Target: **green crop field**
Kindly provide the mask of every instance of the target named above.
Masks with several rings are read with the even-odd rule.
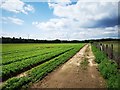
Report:
[[[62,64],[65,62],[80,50],[84,45],[84,44],[80,43],[82,44],[2,44],[2,53],[1,51],[2,57],[2,63],[0,63],[0,69],[2,66],[2,71],[0,76],[4,82],[5,83],[1,84],[2,89],[15,89],[27,86],[31,83],[36,82],[36,81],[41,79],[42,78],[61,64]],[[25,76],[19,77],[15,77],[18,75],[22,73],[24,72],[26,73]]]

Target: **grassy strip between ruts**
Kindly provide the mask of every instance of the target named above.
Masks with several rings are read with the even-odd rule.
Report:
[[[27,72],[27,76],[19,77],[20,78],[14,77],[6,81],[2,86],[2,90],[16,90],[21,89],[21,87],[23,88],[29,84],[29,85],[36,81],[40,80],[41,79],[50,72],[54,70],[58,65],[62,64],[68,60],[70,58],[77,52],[79,51],[79,49],[83,46],[78,46],[73,49],[67,52],[66,52],[63,54],[57,57],[55,57],[55,58],[48,61],[34,68]]]
[[[84,70],[86,70],[89,63],[86,57],[80,64],[81,64],[81,68]]]
[[[109,59],[104,52],[101,51],[94,46],[92,46],[92,50],[96,58],[95,61],[100,65],[98,67],[100,72],[105,79],[106,79],[107,83],[107,88],[111,89],[111,88],[115,89],[120,88],[120,70],[119,72],[117,63]]]

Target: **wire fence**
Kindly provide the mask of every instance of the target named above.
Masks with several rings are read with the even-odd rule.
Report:
[[[115,51],[113,47],[114,47],[114,44],[110,44],[98,43],[93,43],[94,46],[104,52],[108,57],[109,58],[112,60],[114,60],[120,67],[120,60],[119,47],[118,49],[117,47],[118,51]]]

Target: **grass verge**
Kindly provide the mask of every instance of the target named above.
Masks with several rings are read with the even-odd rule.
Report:
[[[104,52],[101,51],[94,46],[92,46],[92,50],[96,58],[95,61],[100,65],[98,67],[100,72],[104,78],[105,80],[106,78],[107,84],[107,88],[112,89],[110,88],[115,89],[119,89],[120,87],[120,71],[117,69],[118,67],[117,63],[111,60],[106,56]]]

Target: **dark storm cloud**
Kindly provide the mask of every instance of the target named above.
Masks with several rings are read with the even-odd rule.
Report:
[[[82,26],[85,28],[102,28],[109,27],[113,27],[117,25],[120,25],[120,17],[118,18],[119,17],[115,17],[111,18],[103,18],[103,19],[92,22],[93,23],[88,25]]]
[[[97,21],[95,27],[112,27],[118,25],[118,19],[120,19],[120,18],[116,17],[112,18],[105,18],[99,21]]]

